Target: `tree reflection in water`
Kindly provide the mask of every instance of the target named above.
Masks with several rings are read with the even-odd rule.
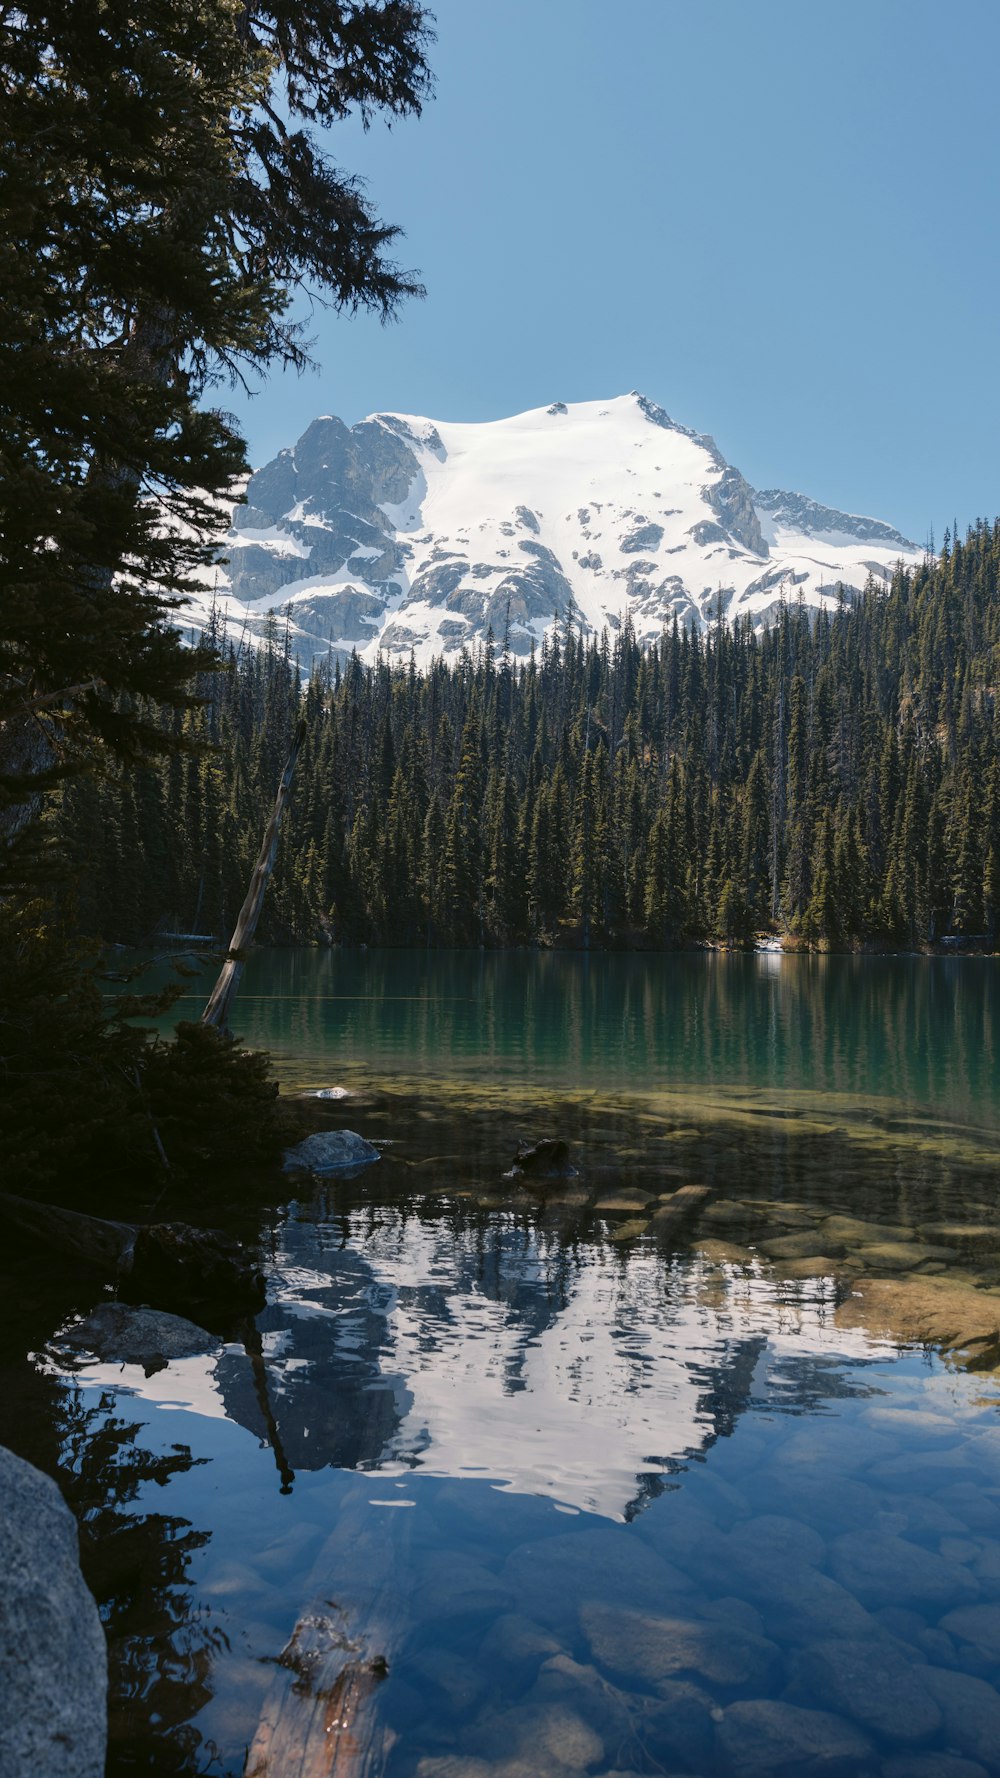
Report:
[[[163,1774],[211,1770],[212,1748],[205,1747],[191,1720],[212,1697],[212,1662],[227,1640],[210,1607],[196,1603],[187,1583],[189,1558],[209,1543],[212,1535],[169,1513],[145,1511],[140,1503],[152,1483],[163,1489],[173,1478],[207,1462],[180,1444],[159,1455],[145,1448],[138,1437],[146,1428],[116,1412],[128,1399],[109,1392],[89,1401],[79,1387],[68,1381],[58,1417],[62,1444],[59,1480],[78,1521],[84,1574],[97,1600],[108,1638],[110,1715],[107,1778],[141,1772]]]

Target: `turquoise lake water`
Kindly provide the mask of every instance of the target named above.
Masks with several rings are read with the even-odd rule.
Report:
[[[269,1298],[253,1329],[220,1328],[218,1349],[157,1371],[67,1355],[58,1328],[94,1306],[77,1293],[35,1307],[30,1363],[8,1359],[4,1438],[56,1471],[81,1517],[113,1658],[111,1778],[138,1772],[287,1778],[267,1761],[265,1724],[327,1709],[331,1770],[399,1778],[740,1777],[979,1778],[1000,1773],[1000,1390],[1000,1084],[1000,969],[993,959],[293,952],[256,955],[237,1004],[240,1035],[271,1050],[289,1089],[343,1089],[328,1117],[371,1138],[383,1159],[354,1178],[232,1203],[212,1216],[257,1243]],[[303,1650],[341,1639],[369,1663],[355,1720],[339,1694],[326,1702]],[[517,1140],[551,1135],[569,1142],[572,1177],[505,1180]],[[661,1214],[683,1184],[710,1188],[685,1225]],[[349,1737],[364,1730],[368,1764],[347,1760]]]

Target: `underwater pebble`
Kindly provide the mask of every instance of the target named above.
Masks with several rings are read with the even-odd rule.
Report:
[[[1000,1666],[1000,1607],[988,1604],[978,1604],[953,1610],[941,1619],[940,1627],[959,1640],[971,1643],[982,1656]]]
[[[985,1768],[976,1762],[969,1761],[960,1756],[943,1752],[901,1754],[883,1761],[881,1768],[882,1778],[990,1778]]]
[[[527,1706],[559,1702],[574,1711],[600,1738],[605,1745],[620,1746],[629,1738],[633,1716],[645,1701],[614,1686],[592,1666],[581,1663],[564,1653],[547,1659],[541,1668],[535,1685],[523,1701]]]
[[[691,1591],[690,1578],[630,1535],[628,1528],[598,1527],[540,1539],[516,1548],[506,1562],[502,1577],[515,1596],[515,1609],[549,1627],[574,1624],[579,1601],[587,1599],[669,1609],[673,1599],[684,1599]]]
[[[657,1685],[658,1701],[643,1699],[644,1711],[635,1724],[647,1757],[672,1772],[679,1770],[703,1771],[710,1766],[718,1707],[711,1695],[688,1680],[662,1680]]]
[[[741,1629],[755,1636],[765,1635],[764,1622],[759,1612],[748,1601],[731,1596],[699,1601],[697,1615],[707,1620],[722,1622]]]
[[[510,1591],[494,1573],[472,1558],[452,1550],[442,1556],[436,1555],[418,1567],[414,1592],[414,1604],[421,1621],[458,1620],[497,1614],[511,1609],[514,1602]]]
[[[945,1740],[961,1752],[983,1760],[992,1770],[1000,1745],[1000,1697],[992,1685],[974,1676],[932,1666],[925,1668],[922,1676],[929,1691],[943,1712]]]
[[[514,1684],[525,1685],[545,1660],[564,1651],[553,1635],[531,1620],[517,1613],[506,1613],[497,1618],[485,1635],[479,1649],[479,1659],[491,1669],[500,1666],[508,1670]]]
[[[794,1673],[802,1692],[826,1708],[849,1717],[888,1741],[911,1743],[929,1739],[941,1727],[942,1715],[939,1707],[921,1682],[922,1664],[916,1664],[894,1645],[883,1641],[849,1641],[840,1639],[816,1644],[800,1652],[794,1664]]]
[[[981,1487],[969,1481],[961,1481],[946,1484],[934,1490],[935,1500],[962,1521],[968,1531],[1000,1540],[1000,1508]]]
[[[832,1533],[857,1527],[873,1520],[881,1504],[879,1494],[865,1483],[838,1474],[835,1488],[831,1486],[826,1475],[804,1473],[790,1474],[778,1464],[759,1470],[756,1480],[765,1498],[772,1502],[776,1509],[805,1520],[811,1525],[826,1524]]]
[[[726,1709],[716,1731],[719,1749],[728,1770],[737,1778],[767,1778],[786,1771],[818,1777],[825,1771],[838,1774],[871,1757],[874,1749],[868,1736],[855,1725],[827,1712],[804,1708],[776,1700],[762,1699],[735,1702]]]
[[[614,1243],[624,1243],[637,1238],[645,1233],[649,1226],[648,1220],[644,1217],[639,1219],[629,1220],[609,1232],[607,1239]]]
[[[831,1567],[836,1579],[864,1604],[873,1605],[910,1603],[943,1606],[974,1597],[978,1592],[978,1585],[963,1567],[947,1563],[939,1556],[910,1541],[876,1531],[845,1533],[833,1542],[831,1553]]]
[[[661,1616],[594,1603],[583,1606],[580,1617],[594,1658],[603,1668],[624,1678],[651,1684],[689,1672],[724,1687],[755,1686],[766,1682],[776,1665],[778,1650],[771,1641],[725,1626],[686,1618]]]
[[[942,1444],[957,1443],[966,1435],[964,1429],[954,1420],[941,1415],[906,1407],[879,1404],[866,1410],[862,1416],[866,1424],[902,1439],[912,1439],[917,1444],[937,1443]]]
[[[447,1648],[435,1647],[417,1653],[398,1668],[422,1695],[426,1712],[426,1693],[438,1694],[435,1703],[439,1710],[442,1696],[450,1716],[459,1718],[468,1715],[481,1700],[487,1688],[487,1678],[482,1666]]]
[[[755,1244],[764,1255],[775,1260],[795,1260],[810,1259],[819,1252],[834,1253],[838,1252],[838,1245],[830,1242],[824,1230],[820,1233],[813,1229],[797,1233],[758,1240]],[[846,1248],[839,1248],[843,1253]]]
[[[868,1221],[843,1215],[832,1215],[822,1220],[820,1227],[825,1237],[852,1249],[882,1241],[904,1241],[913,1237],[915,1230],[909,1225]]]
[[[527,1768],[541,1778],[554,1778],[567,1772],[581,1772],[604,1757],[603,1740],[576,1712],[558,1701],[547,1703],[518,1705],[481,1718],[474,1728],[472,1751],[505,1762],[510,1759],[530,1762]]]

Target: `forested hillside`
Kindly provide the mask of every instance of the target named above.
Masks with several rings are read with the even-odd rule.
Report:
[[[790,606],[768,632],[717,624],[703,639],[676,626],[643,652],[628,623],[615,635],[583,639],[569,622],[526,666],[507,656],[501,638],[453,666],[365,668],[358,662],[313,677],[303,697],[309,735],[261,929],[263,941],[456,945],[531,942],[660,946],[773,931],[835,946],[871,941],[914,946],[954,936],[996,935],[1000,913],[1000,523],[978,525],[891,586],[817,617]],[[58,821],[81,864],[80,924],[110,940],[143,940],[159,929],[227,936],[244,891],[299,704],[299,675],[276,618],[269,646],[242,655],[202,685],[203,708],[174,718],[193,748],[157,766],[67,785]]]

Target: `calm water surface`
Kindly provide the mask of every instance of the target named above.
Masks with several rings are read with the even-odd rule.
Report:
[[[270,1299],[254,1330],[220,1326],[217,1350],[156,1372],[66,1356],[58,1330],[95,1303],[54,1284],[29,1315],[33,1358],[23,1364],[6,1328],[3,1439],[54,1470],[83,1520],[89,1569],[109,1629],[114,1687],[110,1773],[240,1774],[262,1758],[261,1716],[316,1707],[303,1636],[345,1636],[384,1659],[369,1687],[378,1754],[329,1769],[398,1778],[867,1774],[874,1778],[973,1778],[1000,1773],[1000,1185],[998,1172],[1000,972],[995,961],[287,952],[255,957],[240,1002],[240,1033],[272,1051],[290,1085],[347,1089],[330,1117],[373,1138],[384,1158],[353,1180],[212,1207],[212,1218],[259,1243]],[[550,1134],[570,1140],[577,1175],[536,1190],[504,1177],[516,1139]],[[656,1220],[664,1195],[692,1181],[713,1190],[701,1217],[683,1229]]]

